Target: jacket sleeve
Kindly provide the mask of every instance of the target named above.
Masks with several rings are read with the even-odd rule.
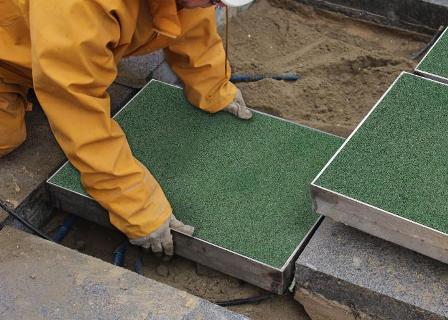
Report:
[[[236,87],[229,81],[231,72],[228,63],[225,58],[225,53],[221,39],[217,31],[215,16],[215,7],[210,8],[184,9],[179,12],[179,17],[182,28],[182,33],[165,51],[168,62],[174,71],[184,83],[186,96],[192,104],[208,112],[214,113],[223,109],[235,99],[236,93]],[[225,64],[227,63],[227,73],[225,73]]]
[[[121,128],[110,116],[110,99],[106,90],[116,77],[116,62],[112,51],[119,39],[119,25],[113,15],[92,0],[55,0],[53,1],[30,1],[30,24],[32,48],[32,62],[34,89],[48,119],[55,137],[71,163],[79,170],[84,188],[94,198],[109,211],[110,222],[131,238],[142,237],[157,229],[171,215],[171,208],[160,186],[146,168],[133,157],[126,138]]]

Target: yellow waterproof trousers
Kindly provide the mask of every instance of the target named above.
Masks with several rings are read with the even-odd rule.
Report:
[[[108,210],[111,223],[132,239],[144,236],[155,230],[169,218],[172,210],[159,184],[145,167],[133,157],[126,138],[121,128],[110,116],[110,99],[106,90],[117,76],[117,64],[123,56],[148,53],[164,47],[169,63],[184,83],[186,96],[191,103],[208,112],[218,112],[235,98],[236,89],[229,81],[230,71],[224,75],[225,56],[221,40],[216,30],[214,8],[177,11],[175,0],[0,0],[0,157],[22,143],[26,136],[24,121],[27,88],[33,88],[48,119],[55,137],[71,163],[80,171],[81,179],[86,191]]]
[[[0,79],[0,157],[7,154],[24,142],[26,138],[25,113],[27,103],[25,99],[26,90],[24,90],[18,86],[8,85]]]

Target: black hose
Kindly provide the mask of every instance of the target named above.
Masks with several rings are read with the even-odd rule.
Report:
[[[122,267],[124,263],[125,257],[126,252],[128,247],[128,242],[127,240],[123,242],[113,251],[112,258],[112,263],[117,266],[121,266]]]
[[[223,301],[218,301],[212,302],[220,306],[225,307],[232,306],[249,304],[253,304],[267,300],[272,298],[274,294],[269,293],[268,294],[262,295],[246,298],[238,299]]]
[[[6,203],[0,200],[0,208],[7,212],[10,215],[19,221],[25,226],[35,233],[37,235],[47,240],[52,241],[52,239],[48,236],[39,230],[24,218],[17,214],[13,208],[12,208]]]
[[[77,216],[73,215],[68,215],[64,220],[62,224],[53,236],[52,239],[54,242],[59,243],[64,239],[73,226],[77,219]]]

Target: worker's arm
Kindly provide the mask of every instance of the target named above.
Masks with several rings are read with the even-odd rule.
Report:
[[[133,157],[126,138],[121,128],[110,116],[110,99],[106,90],[116,77],[116,63],[112,50],[119,40],[120,27],[114,16],[105,11],[95,1],[85,0],[30,1],[30,24],[32,48],[32,62],[34,90],[47,116],[56,139],[72,164],[79,170],[84,189],[105,208],[109,211],[110,222],[132,239],[145,237],[168,221],[171,215],[171,208],[159,184],[144,166]]]
[[[230,65],[227,66],[227,74],[225,74],[225,65],[226,61],[224,49],[216,27],[214,6],[209,8],[184,9],[178,12],[182,33],[165,51],[168,62],[174,71],[184,83],[185,93],[189,101],[194,105],[208,112],[214,113],[224,109],[235,100],[237,91],[236,87],[229,81],[230,75]]]

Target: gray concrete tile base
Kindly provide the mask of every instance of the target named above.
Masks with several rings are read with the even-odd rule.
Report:
[[[189,294],[92,257],[36,237],[10,227],[5,227],[0,233],[0,318],[12,320],[19,319],[90,319],[144,319],[148,320],[183,319],[222,319],[242,320],[247,318],[232,312]]]
[[[320,319],[326,311],[330,319],[448,319],[448,265],[442,263],[344,225],[325,218],[296,263],[296,299],[303,303],[310,316],[314,319]],[[322,305],[318,310],[311,310],[317,303]]]

